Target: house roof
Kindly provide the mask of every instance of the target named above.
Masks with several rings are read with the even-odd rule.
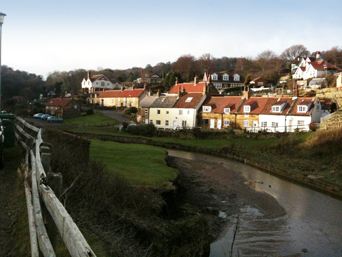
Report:
[[[202,93],[204,89],[205,85],[206,87],[206,82],[199,82],[195,85],[194,83],[181,83],[176,85],[170,90],[169,94],[177,94],[179,90],[182,92],[183,92],[183,88],[186,93]]]
[[[196,108],[206,96],[201,94],[202,93],[187,93],[180,97],[176,103],[173,107],[174,108]]]
[[[148,108],[151,107],[154,102],[157,98],[157,96],[147,96],[143,98],[140,102],[140,107],[144,108]]]
[[[212,96],[206,100],[203,106],[211,106],[212,108],[211,113],[224,113],[224,108],[230,108],[230,112],[236,112],[241,104],[242,104],[243,100],[241,97],[242,96]]]
[[[144,91],[144,89],[134,89],[130,90],[122,90],[124,91],[118,90],[108,90],[100,92],[98,98],[107,98],[124,97],[139,97]]]
[[[178,96],[171,96],[167,95],[169,96],[163,96],[157,97],[153,103],[150,108],[170,108],[174,106],[178,99]]]
[[[250,98],[244,102],[240,109],[239,109],[237,113],[239,114],[243,114],[244,112],[244,110],[243,106],[249,105],[252,107],[249,113],[250,114],[260,114],[261,110],[262,111],[266,104],[268,100],[268,98],[264,97],[252,97]]]
[[[265,103],[263,107],[260,111],[260,114],[282,115],[286,115],[289,110],[291,106],[295,100],[290,97],[280,97],[282,98],[276,97],[269,97]],[[282,111],[280,112],[272,112],[272,107],[275,106],[280,106],[278,105],[283,105]]]
[[[298,98],[294,106],[290,112],[289,115],[302,116],[310,116],[314,106],[314,104],[311,105],[309,109],[308,109],[306,113],[300,112],[298,112],[298,106],[301,105],[308,106],[312,103],[316,103],[316,98],[314,97],[302,97]]]
[[[53,98],[47,102],[46,106],[59,106],[63,107],[67,105],[68,103],[72,101],[72,98]]]

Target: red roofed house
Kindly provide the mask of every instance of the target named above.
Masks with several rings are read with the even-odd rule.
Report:
[[[202,106],[202,110],[200,111],[200,115],[202,122],[201,123],[202,128],[218,129],[231,127],[232,128],[236,128],[236,113],[242,104],[244,100],[241,96],[212,96],[208,98]]]
[[[339,68],[332,64],[327,62],[321,57],[320,52],[316,51],[318,52],[312,54],[308,57],[306,58],[302,58],[302,59],[296,69],[294,70],[293,79],[302,79],[306,80],[310,78],[324,77],[325,76],[331,73],[334,74],[342,71],[342,69]]]
[[[45,113],[65,119],[72,118],[80,116],[81,110],[81,108],[79,102],[71,98],[52,98],[47,103],[46,102]]]
[[[125,90],[124,91],[123,86],[121,90],[109,90],[101,92],[99,94],[95,100],[95,103],[97,103],[101,106],[110,107],[134,107],[139,108],[140,106],[140,102],[147,94],[146,88],[142,88]]]

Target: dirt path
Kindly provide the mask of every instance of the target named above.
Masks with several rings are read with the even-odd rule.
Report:
[[[114,126],[117,127],[121,126],[122,123],[125,122],[129,124],[135,124],[136,122],[131,119],[124,114],[124,113],[120,111],[110,110],[94,110],[97,112],[107,116],[107,117],[112,118],[118,121],[120,123]]]
[[[14,197],[16,181],[18,177],[17,174],[17,169],[20,165],[23,159],[21,152],[19,147],[14,147],[10,148],[5,148],[5,166],[0,172],[0,201],[1,205],[0,210],[0,256],[16,256],[13,252],[13,243],[11,239],[11,234],[16,222],[16,215],[13,211],[12,201]]]

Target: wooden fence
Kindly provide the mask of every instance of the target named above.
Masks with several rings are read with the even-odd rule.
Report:
[[[48,144],[44,143],[42,139],[42,130],[35,127],[29,124],[21,118],[17,117],[15,128],[15,135],[17,139],[26,151],[25,164],[25,178],[24,182],[27,205],[29,226],[31,250],[31,256],[35,257],[40,255],[52,257],[55,256],[56,236],[57,229],[71,256],[74,257],[91,257],[96,256],[90,247],[79,229],[58,198],[60,194],[61,184],[61,175],[52,173],[50,169],[51,157],[51,150]]]

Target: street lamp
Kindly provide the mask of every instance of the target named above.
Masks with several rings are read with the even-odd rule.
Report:
[[[7,15],[1,12],[0,13],[0,112],[2,108],[2,104],[1,97],[2,99],[1,84],[1,38],[2,30],[2,26],[4,19],[4,17]]]

